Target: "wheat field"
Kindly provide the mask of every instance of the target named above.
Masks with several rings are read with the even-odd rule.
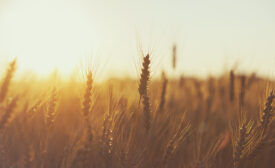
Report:
[[[274,156],[275,152],[274,109],[273,101],[275,97],[273,90],[274,81],[260,77],[255,74],[238,74],[232,70],[218,77],[210,77],[205,79],[183,76],[179,78],[170,78],[163,72],[161,79],[151,79],[150,74],[151,55],[147,54],[143,59],[139,80],[124,79],[113,79],[99,84],[95,82],[92,71],[85,72],[85,82],[79,82],[73,77],[67,82],[61,81],[54,77],[47,80],[13,80],[18,65],[15,60],[8,65],[4,74],[1,78],[0,93],[0,166],[4,168],[169,168],[252,168],[272,168],[275,164]]]

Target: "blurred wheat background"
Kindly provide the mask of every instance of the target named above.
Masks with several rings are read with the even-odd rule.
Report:
[[[275,41],[275,5],[273,1],[218,1],[214,0],[189,2],[185,1],[126,1],[120,0],[116,2],[80,0],[76,1],[0,0],[0,160],[0,168],[222,168],[275,168],[275,116],[274,93],[275,83],[273,74],[275,53],[274,47]]]

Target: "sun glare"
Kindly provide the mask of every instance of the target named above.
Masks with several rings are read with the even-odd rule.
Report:
[[[90,16],[83,5],[81,6],[75,3],[66,3],[65,7],[63,3],[58,4],[58,1],[48,2],[34,0],[30,0],[26,2],[15,1],[6,5],[0,12],[1,17],[0,22],[4,38],[0,40],[0,44],[7,50],[5,54],[12,56],[17,56],[21,69],[27,69],[32,70],[39,74],[46,74],[52,71],[56,68],[61,72],[66,74],[71,72],[73,68],[77,65],[82,58],[89,56],[92,48],[95,47],[96,35],[96,30],[92,23]]]

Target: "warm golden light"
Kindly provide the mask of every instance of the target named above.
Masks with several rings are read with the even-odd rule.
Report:
[[[77,3],[70,3],[62,4],[58,1],[49,3],[42,1],[36,1],[34,0],[25,2],[15,1],[9,4],[3,9],[2,13],[4,20],[2,30],[4,37],[5,43],[0,45],[8,46],[4,49],[8,50],[8,55],[18,57],[21,69],[31,69],[40,74],[45,74],[50,72],[55,68],[64,73],[68,73],[72,71],[74,67],[78,65],[81,59],[90,55],[91,53],[91,49],[95,48],[97,39],[95,27],[89,19],[91,19],[87,13],[85,13],[84,6],[77,6]]]
[[[157,68],[164,69],[172,74],[179,75],[183,72],[190,75],[196,75],[204,77],[210,74],[222,74],[225,62],[231,68],[236,62],[240,62],[240,71],[252,71],[256,70],[263,75],[269,75],[274,66],[272,59],[274,59],[274,31],[275,25],[273,8],[274,2],[263,3],[256,1],[250,4],[241,3],[237,0],[220,2],[216,0],[207,3],[201,0],[197,1],[164,1],[160,3],[156,1],[128,1],[120,0],[116,1],[96,0],[1,0],[0,4],[0,63],[8,57],[18,57],[20,71],[30,69],[40,74],[46,74],[56,69],[63,73],[68,73],[89,57],[96,57],[97,62],[91,64],[104,67],[104,78],[111,76],[127,76],[137,77],[135,70],[136,58],[140,55],[136,51],[141,42],[144,52],[152,52],[154,63],[158,64]],[[178,55],[176,72],[171,70],[171,61],[172,47],[174,43],[178,46],[177,56]]]

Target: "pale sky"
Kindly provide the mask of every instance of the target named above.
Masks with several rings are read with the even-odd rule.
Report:
[[[0,66],[2,67],[14,57],[18,58],[20,71],[32,70],[39,74],[47,74],[57,68],[62,74],[68,74],[89,59],[93,63],[84,63],[94,66],[99,75],[106,78],[110,75],[117,76],[130,75],[137,76],[138,55],[137,51],[141,43],[143,51],[152,53],[153,61],[152,70],[154,76],[164,68],[169,74],[183,74],[203,76],[210,74],[220,74],[226,64],[230,68],[238,61],[240,71],[256,71],[260,74],[273,75],[275,70],[275,0],[269,0],[135,0],[0,0]],[[177,43],[178,51],[178,61],[176,73],[171,71],[171,52],[173,43]]]

